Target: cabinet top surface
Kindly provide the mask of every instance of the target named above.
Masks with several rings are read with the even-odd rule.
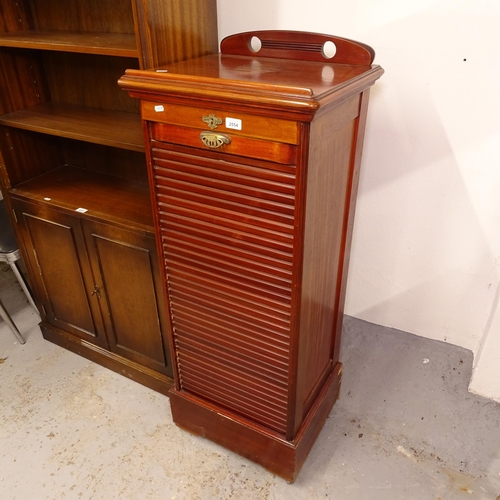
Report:
[[[129,70],[119,81],[120,85],[127,90],[142,93],[135,97],[148,98],[146,94],[151,94],[157,99],[160,95],[184,98],[199,98],[205,100],[221,100],[245,103],[255,101],[266,102],[288,107],[315,110],[320,106],[322,101],[344,96],[350,92],[361,91],[370,86],[383,74],[383,70],[377,65],[368,66],[256,57],[235,55],[213,54],[161,67],[153,71]]]
[[[341,64],[271,58],[218,54],[213,54],[168,65],[155,70],[143,72],[145,77],[155,78],[159,81],[172,82],[176,81],[186,83],[191,80],[195,79],[199,82],[218,84],[237,87],[251,87],[256,90],[263,89],[277,93],[287,93],[310,98],[319,98],[323,95],[360,77],[371,75],[376,79],[383,72],[379,66],[368,66]]]
[[[375,53],[369,46],[349,40],[326,35],[303,32],[281,31],[262,31],[236,34],[222,40],[220,53],[208,55],[175,63],[148,71],[128,70],[118,83],[134,97],[149,100],[171,100],[188,102],[194,99],[224,105],[230,103],[239,106],[271,110],[275,112],[299,113],[301,117],[312,116],[320,107],[332,102],[341,100],[370,87],[383,73],[381,67],[372,65]],[[327,55],[326,48],[330,42],[336,50],[333,56]],[[254,50],[252,44],[256,39],[262,46]]]
[[[247,83],[257,87],[265,85],[274,86],[277,93],[286,87],[295,94],[305,96],[318,97],[334,88],[371,71],[377,67],[354,65],[325,63],[313,61],[303,61],[271,58],[218,54],[220,55],[210,55],[173,64],[160,69],[166,70],[174,79],[176,75],[187,75],[202,78],[210,78],[218,80],[225,80],[229,86],[232,82]]]

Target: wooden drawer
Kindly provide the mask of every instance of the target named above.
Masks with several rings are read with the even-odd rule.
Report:
[[[146,101],[142,103],[142,116],[144,120],[186,127],[201,130],[212,130],[233,136],[240,136],[295,145],[299,144],[299,127],[297,122],[262,116],[245,114],[228,110],[224,111],[202,108],[158,103]],[[212,127],[210,121],[211,116],[213,120]]]
[[[213,151],[284,164],[289,165],[295,165],[297,157],[297,146],[289,144],[266,140],[256,139],[234,134],[224,134],[229,143],[223,144],[216,148],[212,148],[204,144],[200,136],[203,130],[162,123],[153,123],[151,126],[151,137],[155,141],[181,145],[199,149]],[[212,132],[206,131],[212,134],[218,134],[218,132]]]

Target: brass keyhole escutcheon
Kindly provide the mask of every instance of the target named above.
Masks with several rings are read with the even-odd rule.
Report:
[[[218,127],[217,126],[222,124],[222,119],[213,114],[210,114],[210,115],[202,117],[202,121],[207,124],[210,129],[214,129]]]
[[[200,138],[204,145],[212,149],[216,149],[222,147],[223,145],[227,145],[231,143],[231,138],[225,134],[205,131],[200,133]]]

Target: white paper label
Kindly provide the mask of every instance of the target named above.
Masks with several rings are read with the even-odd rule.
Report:
[[[162,105],[156,105],[154,108],[156,112],[163,112],[164,110],[164,106]]]
[[[78,208],[77,207],[76,212],[82,213],[86,213],[88,210],[89,209],[82,208]]]
[[[241,119],[233,118],[226,117],[225,122],[225,124],[226,128],[231,129],[238,130],[242,130],[242,121]]]

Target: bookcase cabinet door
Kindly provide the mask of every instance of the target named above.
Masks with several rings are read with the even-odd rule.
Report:
[[[98,293],[109,344],[110,350],[126,358],[163,373],[171,375],[168,346],[161,333],[167,329],[164,308],[160,307],[164,300],[159,275],[154,236],[126,230],[106,224],[85,221],[83,225],[87,247]]]
[[[70,334],[97,345],[106,348],[108,345],[100,312],[97,293],[93,292],[95,286],[85,248],[84,236],[78,218],[49,208],[13,199],[16,214],[24,242],[25,253],[31,270],[30,276],[36,289],[43,321]]]

